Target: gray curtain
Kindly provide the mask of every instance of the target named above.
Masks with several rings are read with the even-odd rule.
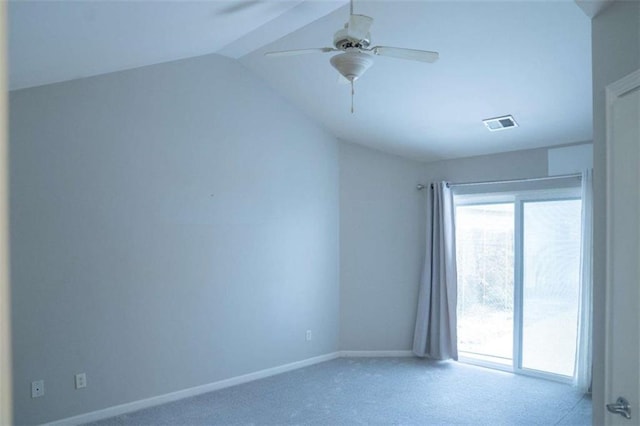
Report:
[[[592,213],[593,208],[592,173],[592,168],[582,172],[582,223],[580,289],[580,300],[578,314],[578,332],[576,346],[575,366],[573,384],[583,393],[590,392],[592,381],[592,309],[593,297],[592,262],[593,242],[592,229],[593,224]]]
[[[442,360],[449,359],[458,360],[456,322],[457,284],[455,252],[454,208],[452,194],[446,182],[436,182],[426,188],[427,192],[426,256],[422,273],[419,295],[413,347],[414,355]]]

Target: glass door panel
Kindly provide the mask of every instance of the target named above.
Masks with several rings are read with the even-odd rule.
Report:
[[[568,200],[523,202],[523,258],[522,329],[522,344],[521,348],[522,368],[552,373],[567,376],[573,376],[576,345],[579,287],[581,226],[581,200]]]
[[[477,359],[511,366],[513,357],[514,245],[514,204],[510,203],[493,204],[457,205],[456,210],[456,234],[458,281],[458,348],[462,355]]]

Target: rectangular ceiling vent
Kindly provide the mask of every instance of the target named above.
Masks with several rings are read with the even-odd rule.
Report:
[[[506,116],[499,117],[482,120],[488,130],[493,132],[494,131],[498,131],[518,127],[518,125],[510,114]]]

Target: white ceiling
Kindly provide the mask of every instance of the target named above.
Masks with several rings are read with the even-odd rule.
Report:
[[[238,59],[314,120],[341,139],[424,160],[434,160],[585,141],[592,138],[590,20],[573,1],[408,1],[356,0],[354,11],[374,17],[372,44],[440,51],[440,60],[433,65],[376,56],[373,67],[356,83],[355,114],[350,114],[350,88],[336,83],[337,72],[329,65],[330,54],[306,55],[297,57],[265,58],[263,52],[273,50],[331,46],[333,33],[348,20],[348,2],[317,0],[207,1],[86,1],[9,2],[9,43],[10,88],[18,89],[217,52]],[[501,132],[488,133],[480,120],[511,113],[521,127]]]

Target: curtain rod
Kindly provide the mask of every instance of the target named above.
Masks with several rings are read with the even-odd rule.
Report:
[[[581,178],[583,174],[579,173],[569,174],[552,176],[532,178],[528,178],[507,180],[499,180],[489,181],[473,182],[451,183],[447,183],[447,187],[471,186],[475,185],[498,184],[520,183],[522,182],[541,181],[558,179],[571,178]],[[418,191],[423,189],[427,186],[423,184],[418,184],[416,187]]]

